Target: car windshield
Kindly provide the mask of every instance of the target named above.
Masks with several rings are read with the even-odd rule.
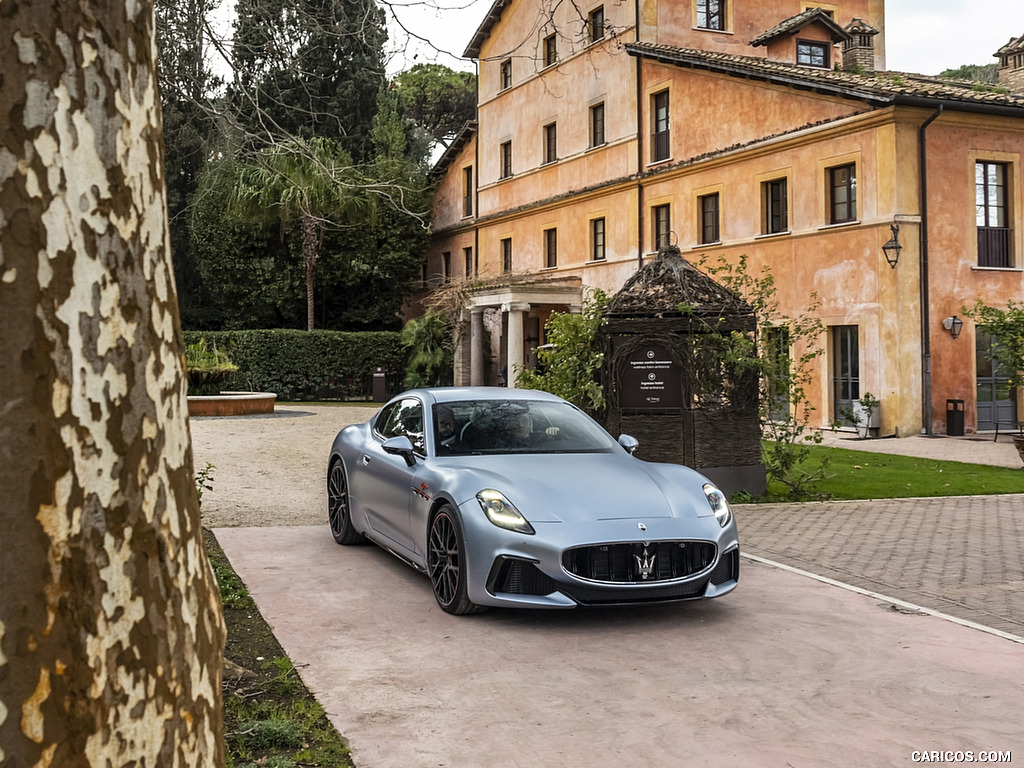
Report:
[[[510,399],[449,402],[433,405],[433,421],[436,454],[443,456],[479,454],[608,452],[616,449],[616,443],[604,430],[574,407],[564,402]]]

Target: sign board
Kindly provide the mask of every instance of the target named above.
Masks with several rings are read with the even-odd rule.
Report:
[[[620,406],[627,408],[682,408],[682,399],[679,367],[665,347],[658,344],[639,345],[625,360],[621,371],[619,384]]]

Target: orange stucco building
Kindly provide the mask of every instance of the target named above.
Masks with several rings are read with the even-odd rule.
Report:
[[[790,0],[639,0],[635,3],[546,4],[531,0],[497,0],[465,51],[479,64],[478,115],[439,161],[428,281],[469,280],[456,367],[456,383],[498,383],[506,371],[531,364],[531,350],[543,342],[543,322],[552,309],[578,311],[587,286],[613,293],[664,243],[677,244],[689,261],[747,258],[751,270],[772,269],[782,312],[790,317],[813,309],[827,329],[810,393],[821,426],[827,425],[855,400],[869,392],[881,401],[879,435],[945,433],[949,408],[959,409],[967,432],[1024,417],[990,363],[988,340],[966,320],[957,338],[952,333],[977,297],[995,305],[1024,300],[1024,180],[1024,60],[1018,38],[999,51],[1001,87],[986,87],[885,70],[884,2],[873,0],[818,4]],[[883,245],[900,245],[894,267]]]

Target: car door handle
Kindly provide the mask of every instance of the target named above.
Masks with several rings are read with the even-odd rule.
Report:
[[[370,463],[371,459],[370,455],[364,454],[362,456],[362,463],[365,467],[366,466]]]

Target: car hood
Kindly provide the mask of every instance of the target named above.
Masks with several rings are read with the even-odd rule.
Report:
[[[460,468],[460,504],[470,501],[478,491],[488,488],[500,491],[530,522],[580,522],[600,520],[707,516],[713,514],[701,487],[706,480],[699,474],[683,466],[648,463],[624,454],[552,454],[485,456],[474,456],[471,467],[464,463]]]

